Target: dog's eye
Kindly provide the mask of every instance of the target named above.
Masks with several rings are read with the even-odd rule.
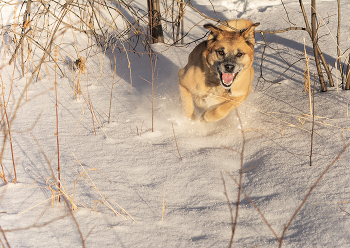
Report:
[[[219,52],[218,50],[218,54],[221,56],[224,56],[225,55],[224,51],[220,50]]]
[[[243,54],[239,52],[240,53],[237,53],[236,57],[240,57],[244,55]]]

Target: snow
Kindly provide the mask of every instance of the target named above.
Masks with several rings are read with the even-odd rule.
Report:
[[[76,100],[73,93],[73,77],[67,64],[60,64],[68,77],[57,78],[58,98],[59,145],[62,184],[68,200],[73,198],[78,209],[69,211],[64,200],[52,202],[53,182],[50,166],[57,175],[56,112],[55,108],[54,73],[42,72],[42,79],[29,85],[27,93],[28,101],[22,100],[11,128],[12,140],[18,183],[0,184],[0,226],[4,233],[0,235],[1,242],[6,245],[5,236],[10,247],[82,247],[81,233],[87,247],[228,247],[231,235],[231,221],[229,207],[224,190],[223,175],[229,200],[235,216],[238,187],[228,174],[238,180],[242,161],[243,164],[242,189],[260,210],[272,228],[279,236],[316,181],[348,142],[350,137],[348,109],[350,92],[333,87],[322,93],[318,84],[314,93],[315,113],[312,166],[309,162],[312,122],[309,115],[309,95],[304,93],[304,79],[305,61],[298,59],[304,56],[304,36],[308,54],[313,59],[312,46],[305,31],[290,31],[282,34],[263,34],[272,48],[266,48],[262,71],[265,80],[276,80],[274,83],[259,81],[261,57],[264,48],[262,35],[257,32],[256,37],[253,90],[245,102],[222,121],[208,124],[186,120],[182,113],[177,81],[177,71],[186,64],[188,55],[195,45],[183,46],[152,45],[157,55],[154,100],[154,133],[151,118],[151,86],[146,80],[151,81],[151,63],[148,56],[114,51],[116,58],[116,77],[113,92],[110,124],[107,116],[109,111],[114,61],[109,59],[109,53],[90,56],[87,61],[87,74],[81,76],[82,95]],[[350,192],[349,152],[347,149],[322,178],[298,213],[285,234],[282,247],[348,247],[350,222],[348,199]],[[261,23],[257,30],[276,30],[289,27],[281,1],[218,1],[212,1],[219,18],[248,18]],[[278,247],[278,241],[250,201],[242,193],[233,247]],[[320,36],[330,30],[333,34],[321,38],[320,46],[328,63],[333,67],[337,58],[336,46],[332,37],[336,37],[337,19],[337,7],[335,1],[317,1],[317,11],[328,26],[320,29]],[[12,76],[13,67],[6,64],[12,54],[4,53],[4,43],[0,41],[0,74],[5,86],[6,98],[12,91],[7,110],[12,115],[29,77],[20,77],[20,66]],[[207,22],[190,8],[186,8],[185,29],[190,31],[184,43],[203,37],[206,31],[200,26],[191,29],[196,24],[202,25]],[[347,3],[341,3],[342,19],[340,46],[343,53],[349,47]],[[304,26],[299,5],[294,1],[283,1],[292,22],[299,26]],[[8,182],[14,178],[10,146],[7,140],[2,162]],[[211,18],[216,16],[209,1],[199,0],[192,4]],[[0,21],[2,26],[12,23],[13,15],[12,11],[1,9]],[[89,98],[101,126],[94,120],[88,106]],[[61,44],[72,44],[72,35],[67,33]],[[127,61],[131,61],[132,95],[130,91],[130,74]],[[315,66],[311,60],[310,68],[312,83]],[[89,42],[81,36],[77,42],[83,45]],[[243,162],[239,153],[244,145]],[[135,1],[138,6],[143,6],[143,1]],[[14,46],[9,40],[6,34],[7,45]],[[64,49],[72,51],[72,47],[65,45]],[[294,62],[293,66],[284,74],[280,76]],[[335,67],[331,72],[336,76]]]

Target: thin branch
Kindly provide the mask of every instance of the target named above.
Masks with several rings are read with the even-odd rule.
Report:
[[[175,141],[177,149],[179,155],[181,160],[182,160],[181,154],[180,154],[178,146],[177,141],[175,134],[174,127],[173,128],[173,124],[172,122],[172,127]]]
[[[337,52],[339,67],[341,75],[342,80],[342,84],[344,83],[344,79],[343,70],[340,58],[341,58],[340,53],[339,41],[340,37],[340,19],[341,21],[340,12],[340,0],[337,0],[338,8],[338,18],[337,35]]]
[[[285,6],[283,2],[283,0],[281,0],[281,2],[286,13],[287,17],[289,23],[295,26],[297,24],[295,24],[291,22],[287,11]]]
[[[16,54],[18,50],[21,46],[23,42],[24,37],[31,31],[31,28],[29,28],[26,32],[22,34],[20,39],[11,58],[9,62],[9,64],[10,66],[12,62],[16,56]]]
[[[312,102],[313,100],[312,105],[312,115],[313,119],[312,124],[311,136],[311,140],[310,157],[310,166],[312,165],[312,161],[313,147],[313,136],[314,132],[315,116],[315,105],[314,101],[315,87],[316,76],[314,72],[314,78],[313,93]],[[309,90],[311,91],[311,86]]]
[[[347,149],[350,145],[350,143],[346,144],[336,157],[327,167],[322,173],[316,181],[312,186],[305,197],[302,202],[296,210],[290,220],[284,228],[280,240],[279,244],[279,248],[283,247],[282,246],[283,239],[285,235],[286,232],[290,226],[294,219],[297,215],[303,206],[304,205],[314,189],[320,181],[322,178],[328,171],[339,159],[342,155]]]
[[[189,7],[199,14],[201,16],[205,18],[206,19],[211,20],[216,22],[220,22],[220,20],[212,18],[204,14],[191,5],[192,4],[183,3],[184,5]],[[179,3],[182,3],[181,0],[173,0]]]
[[[260,216],[261,216],[265,223],[269,228],[272,232],[278,241],[280,242],[280,239],[274,230],[268,222],[264,216],[261,211],[255,204],[251,199],[242,188],[241,190],[245,197],[253,206],[258,212]],[[238,183],[237,181],[230,173],[226,171],[226,172],[230,177],[236,184],[238,187]]]
[[[233,213],[230,201],[228,196],[226,187],[226,183],[224,179],[223,174],[224,173],[220,172],[221,173],[221,177],[223,182],[224,190],[224,194],[227,200],[227,201],[229,208],[231,222],[231,226],[233,229],[234,224],[233,217]],[[233,237],[234,230],[232,230],[231,238],[230,239],[229,248],[231,248],[232,247]]]
[[[302,30],[307,31],[307,28],[303,27],[289,27],[284,29],[278,30],[272,30],[274,31],[266,30],[255,30],[255,33],[271,33],[269,34],[278,33],[282,33],[292,30]]]
[[[313,45],[314,56],[319,79],[321,86],[321,88],[323,92],[327,91],[327,88],[325,84],[323,75],[322,70],[320,65],[320,61],[319,56],[318,49],[316,49],[317,43],[318,42],[317,35],[317,31],[318,29],[316,27],[317,22],[316,19],[316,4],[315,0],[311,0],[311,31],[312,35],[311,37]]]
[[[236,108],[236,114],[240,124],[242,136],[242,145],[240,153],[239,151],[240,159],[239,179],[238,182],[238,190],[236,206],[235,213],[235,217],[233,221],[232,219],[232,229],[230,245],[231,248],[237,225],[239,209],[241,195],[242,183],[243,171],[244,153],[246,141],[244,132],[242,124],[242,122],[238,113],[238,111]],[[230,210],[232,213],[232,210],[230,206]]]
[[[340,210],[344,212],[349,215],[350,215],[350,213],[347,211],[346,211],[340,207],[339,201],[337,204]]]
[[[10,248],[11,247],[7,239],[4,231],[1,227],[0,225],[0,230],[3,236],[7,246],[9,247],[7,248]]]

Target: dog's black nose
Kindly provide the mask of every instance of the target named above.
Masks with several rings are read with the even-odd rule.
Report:
[[[225,67],[226,72],[228,73],[232,73],[234,69],[234,65],[228,64],[226,64]]]

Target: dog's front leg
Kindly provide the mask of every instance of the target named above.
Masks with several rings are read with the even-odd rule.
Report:
[[[195,118],[194,109],[193,98],[191,93],[184,87],[181,84],[179,85],[181,98],[183,107],[186,117],[192,120],[196,119]]]
[[[206,122],[208,123],[220,120],[227,116],[231,111],[237,107],[246,99],[247,95],[246,96],[238,97],[230,100],[220,105],[215,108],[209,110],[203,113],[200,119],[201,122]]]

